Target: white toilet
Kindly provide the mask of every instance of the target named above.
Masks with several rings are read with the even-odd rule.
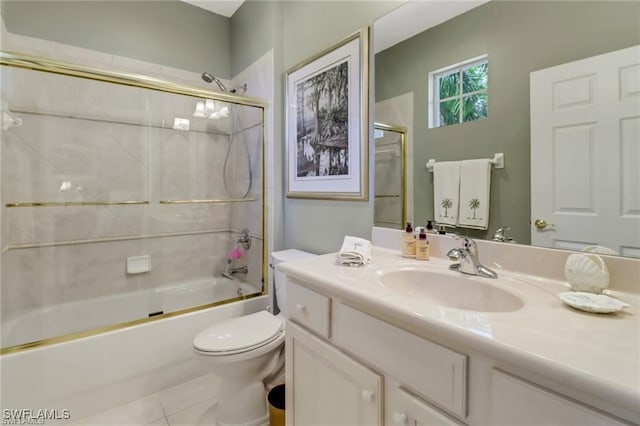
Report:
[[[266,400],[266,392],[263,380],[279,365],[280,357],[285,355],[281,350],[284,342],[285,276],[275,267],[282,262],[312,256],[312,254],[298,250],[291,249],[271,253],[271,263],[274,269],[274,292],[281,312],[276,316],[263,311],[217,323],[197,334],[193,340],[193,349],[202,365],[209,371],[220,377],[220,387],[218,399],[217,424],[221,426],[255,426],[265,424],[268,419]]]

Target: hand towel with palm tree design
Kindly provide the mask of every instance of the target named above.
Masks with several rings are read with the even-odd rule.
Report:
[[[436,162],[433,169],[434,177],[434,209],[436,221],[440,224],[446,224],[455,227],[458,223],[460,172],[460,161],[453,161],[451,162]]]
[[[462,160],[460,171],[460,203],[459,226],[477,229],[487,229],[489,220],[490,190],[491,164],[489,159]]]

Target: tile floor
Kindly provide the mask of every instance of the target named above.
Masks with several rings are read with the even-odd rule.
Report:
[[[215,424],[217,401],[217,377],[213,375],[205,375],[185,383],[142,398],[87,418],[81,419],[71,424],[75,426],[140,426],[144,425],[157,426],[187,426],[210,425]]]

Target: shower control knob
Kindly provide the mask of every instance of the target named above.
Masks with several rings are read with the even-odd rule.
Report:
[[[362,400],[368,402],[372,402],[374,397],[374,392],[370,390],[362,390],[361,395]]]
[[[304,304],[300,303],[298,303],[297,305],[296,303],[296,308],[295,308],[298,313],[304,313],[306,310],[306,306]]]
[[[395,425],[399,426],[403,426],[407,425],[408,416],[404,413],[395,412],[393,415],[393,420]]]

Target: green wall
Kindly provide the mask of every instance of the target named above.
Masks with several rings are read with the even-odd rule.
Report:
[[[296,248],[318,253],[338,251],[344,235],[355,235],[369,238],[373,221],[373,201],[361,202],[307,200],[286,198],[286,156],[284,121],[284,104],[286,71],[316,53],[323,50],[363,27],[372,25],[375,19],[397,6],[397,1],[246,1],[232,18],[231,54],[232,60],[232,71],[234,75],[272,48],[274,52],[275,81],[274,118],[274,149],[273,168],[276,174],[274,186],[275,197],[268,206],[275,211],[276,225],[272,236],[275,248]]]
[[[414,91],[414,218],[419,224],[433,217],[433,174],[426,171],[425,164],[430,157],[440,161],[490,157],[493,153],[505,152],[506,168],[492,171],[491,207],[489,231],[467,231],[474,237],[490,236],[499,226],[509,226],[519,243],[530,243],[529,75],[532,71],[631,46],[640,43],[640,2],[584,1],[555,2],[543,1],[492,1],[403,42],[376,55],[376,102]],[[428,72],[484,54],[489,54],[489,116],[486,120],[427,130]]]
[[[196,72],[209,71],[221,78],[231,78],[230,51],[230,19],[176,0],[146,1],[13,1],[3,0],[1,4],[3,17],[7,30],[12,33],[48,40]]]
[[[246,0],[231,18],[230,34],[231,68],[231,75],[234,76],[246,68],[270,50],[276,45],[281,28],[278,24],[281,8],[275,1]]]
[[[397,6],[398,2],[376,1],[294,1],[284,3],[284,45],[283,52],[284,68],[289,69],[316,53],[329,47],[364,26],[372,25],[375,19]],[[370,201],[362,202],[310,200],[285,198],[284,209],[284,246],[302,249],[317,253],[332,252],[338,251],[345,235],[350,235],[370,238],[373,221],[373,188],[370,184]],[[369,178],[372,185],[373,168]],[[369,103],[373,105],[372,96]],[[373,111],[371,106],[371,123]]]

